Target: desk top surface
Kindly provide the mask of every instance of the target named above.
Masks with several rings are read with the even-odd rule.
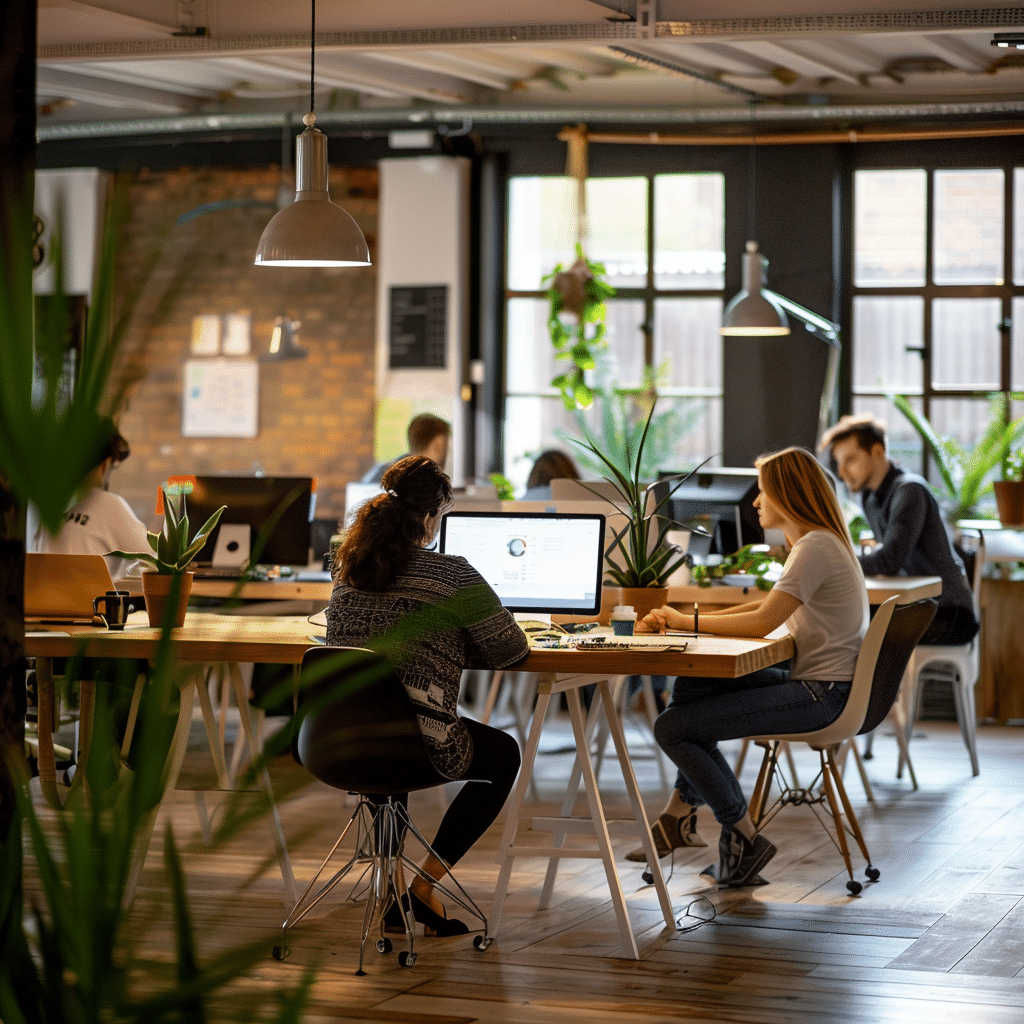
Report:
[[[793,645],[789,636],[770,640],[702,636],[689,640],[685,652],[624,650],[603,651],[535,650],[515,670],[543,672],[583,672],[625,674],[702,675],[736,677],[792,657]],[[321,631],[303,617],[247,616],[189,612],[184,626],[172,632],[178,659],[193,662],[220,662],[227,661],[299,664],[306,649],[316,645],[310,636]],[[134,613],[123,632],[83,625],[56,625],[37,628],[26,634],[26,653],[31,656],[68,657],[80,650],[84,656],[150,659],[156,654],[160,630],[149,626],[144,614]]]

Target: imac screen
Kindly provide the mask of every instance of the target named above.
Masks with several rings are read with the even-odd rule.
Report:
[[[227,507],[213,533],[197,556],[199,563],[212,561],[220,528],[224,525],[249,526],[251,562],[255,564],[306,566],[310,561],[311,527],[314,511],[313,479],[308,477],[232,476],[195,476],[191,493],[185,493],[185,506],[193,533],[222,505]]]
[[[602,593],[604,516],[599,514],[476,512],[449,512],[443,518],[440,537],[441,553],[464,556],[496,592],[503,606],[514,612],[595,615],[600,611]]]

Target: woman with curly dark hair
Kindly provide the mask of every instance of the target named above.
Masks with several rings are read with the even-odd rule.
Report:
[[[335,557],[335,584],[327,611],[327,643],[339,646],[366,646],[411,614],[430,606],[438,608],[438,620],[426,631],[388,646],[387,652],[414,703],[427,749],[436,770],[452,780],[469,778],[447,809],[432,845],[439,857],[428,856],[421,868],[436,881],[466,853],[497,817],[515,780],[521,760],[517,742],[506,733],[458,715],[457,704],[462,671],[466,668],[502,668],[521,660],[529,652],[526,637],[491,588],[464,558],[425,550],[452,500],[451,482],[436,463],[424,456],[409,456],[392,465],[382,477],[383,493],[361,506]],[[428,934],[449,935],[466,933],[465,923],[449,918],[427,879],[417,876],[409,886],[411,909]]]

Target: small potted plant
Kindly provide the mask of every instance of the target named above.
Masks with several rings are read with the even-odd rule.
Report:
[[[644,448],[654,411],[653,401],[635,452],[627,451],[628,475],[618,468],[615,463],[590,440],[570,439],[593,455],[610,471],[605,479],[612,483],[622,500],[610,502],[616,509],[627,516],[628,526],[616,538],[606,559],[606,575],[621,589],[614,604],[632,605],[639,618],[666,602],[668,580],[677,569],[691,562],[691,557],[667,540],[668,531],[674,527],[685,528],[686,524],[674,524],[664,511],[673,493],[691,474],[676,479],[659,500],[652,500],[651,487],[642,481],[641,470]]]
[[[1024,448],[1019,448],[1008,453],[1003,463],[1003,479],[992,483],[1000,522],[1005,527],[1024,527]]]
[[[197,555],[216,526],[227,506],[221,506],[189,541],[189,523],[183,494],[177,493],[173,495],[161,487],[160,496],[164,517],[161,533],[147,533],[151,552],[111,552],[118,557],[140,560],[152,567],[142,572],[142,583],[150,625],[159,626],[164,622],[168,607],[173,602],[173,617],[170,623],[175,627],[182,627],[194,574],[186,569]]]

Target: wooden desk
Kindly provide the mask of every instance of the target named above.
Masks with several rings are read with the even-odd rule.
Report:
[[[204,676],[209,665],[228,663],[242,726],[252,751],[259,749],[246,691],[237,662],[261,662],[300,665],[304,651],[314,644],[308,635],[316,630],[302,617],[281,618],[228,616],[188,612],[184,626],[172,631],[175,660],[195,667],[182,679],[178,720],[168,756],[165,794],[175,788],[187,746],[196,696],[200,698],[219,780],[222,786],[227,775],[220,749],[210,734],[212,715]],[[36,658],[40,723],[52,720],[54,696],[52,658],[74,655],[152,660],[156,656],[161,630],[149,626],[145,613],[134,613],[124,631],[111,631],[90,626],[57,625],[26,632],[25,653]],[[285,887],[285,903],[290,906],[295,900],[295,884],[267,769],[261,770],[261,782],[270,798],[272,827]],[[39,777],[44,796],[52,806],[59,807],[62,801],[57,786],[52,734],[45,727],[39,730]],[[82,682],[81,754],[76,779],[84,778],[95,684],[87,680]],[[155,822],[155,809],[141,835],[127,890],[130,899],[139,878]],[[129,742],[142,683],[136,687],[125,750]]]
[[[736,677],[792,657],[793,643],[788,635],[772,640],[702,636],[689,642],[685,652],[625,651],[608,652],[535,649],[515,669],[544,673],[538,684],[538,697],[523,755],[523,762],[512,798],[499,851],[500,872],[489,919],[489,932],[496,937],[515,857],[547,858],[549,863],[538,907],[546,910],[552,894],[559,858],[601,858],[625,955],[639,960],[639,952],[618,874],[590,751],[592,735],[601,714],[605,714],[628,796],[667,929],[675,928],[675,916],[665,883],[612,695],[611,679],[622,674]],[[531,819],[532,829],[553,833],[550,844],[519,843],[517,833],[551,696],[562,693],[566,696],[576,747],[576,758],[559,816]],[[597,848],[564,848],[567,833],[593,835]],[[581,780],[588,800],[589,817],[573,817],[572,810]],[[597,683],[595,696],[585,722],[579,690],[590,683]]]
[[[907,576],[866,576],[866,582],[869,604],[879,605],[892,596],[898,595],[902,604],[930,597],[941,596],[941,578],[936,576],[915,577]],[[704,588],[694,585],[669,587],[668,604],[686,606],[696,602],[710,606],[733,605],[763,597],[765,593],[754,587],[735,587],[722,584],[715,584]]]

